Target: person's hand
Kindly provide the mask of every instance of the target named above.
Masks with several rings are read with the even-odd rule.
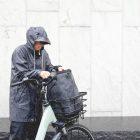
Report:
[[[63,67],[58,67],[58,71],[63,71],[64,70]]]
[[[50,72],[46,71],[41,71],[40,73],[40,77],[44,79],[48,78],[50,76]]]

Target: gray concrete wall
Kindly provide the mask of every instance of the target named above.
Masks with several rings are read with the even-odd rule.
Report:
[[[46,49],[49,53],[53,64],[61,64],[64,68],[68,68],[72,69],[78,86],[80,91],[88,91],[87,99],[88,111],[86,115],[91,117],[106,116],[110,117],[115,116],[140,116],[140,112],[139,108],[140,104],[140,61],[139,63],[140,55],[140,0],[0,0],[0,45],[1,49],[0,56],[0,117],[9,117],[9,90],[10,68],[11,55],[13,51],[17,46],[26,42],[25,34],[27,29],[31,26],[44,26],[52,43],[51,47],[46,45]]]

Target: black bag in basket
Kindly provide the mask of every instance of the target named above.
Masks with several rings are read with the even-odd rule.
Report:
[[[80,98],[76,98],[79,96],[78,88],[77,87],[73,76],[71,70],[68,69],[57,73],[56,77],[48,86],[48,101],[50,101],[50,103],[56,116],[61,117],[67,117],[71,116],[76,115],[81,111],[83,106],[82,107],[82,102]]]

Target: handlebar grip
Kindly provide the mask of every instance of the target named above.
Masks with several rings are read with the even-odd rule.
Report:
[[[11,84],[11,87],[18,86],[16,85],[22,84],[22,80],[21,82],[17,82],[13,84]]]

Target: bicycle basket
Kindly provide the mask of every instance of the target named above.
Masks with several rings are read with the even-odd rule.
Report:
[[[83,96],[87,94],[86,92],[79,92],[79,95],[68,99],[66,100],[53,100],[49,101],[50,105],[51,105],[53,110],[55,114],[57,119],[60,121],[62,121],[66,123],[73,121],[77,121],[77,120],[81,114],[82,116],[86,111],[85,112],[84,107],[87,105],[83,102],[87,100],[82,98],[84,97]]]

